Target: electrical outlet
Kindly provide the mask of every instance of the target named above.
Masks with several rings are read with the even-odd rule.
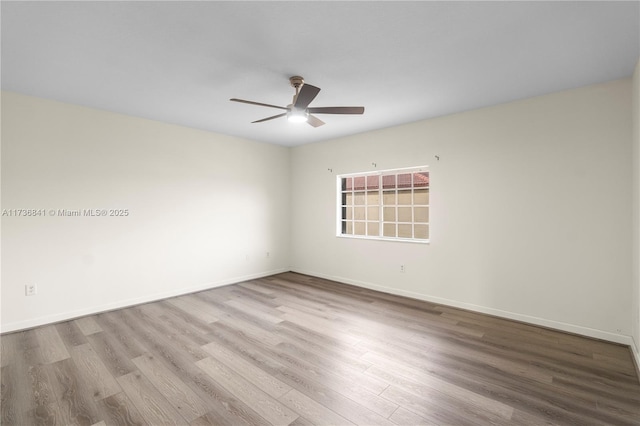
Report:
[[[25,295],[28,296],[35,296],[37,293],[37,288],[36,284],[26,284],[25,287]]]
[[[405,265],[400,265],[400,272],[403,273],[405,272]]]
[[[266,257],[269,258],[270,256],[270,252],[267,251],[266,253]]]

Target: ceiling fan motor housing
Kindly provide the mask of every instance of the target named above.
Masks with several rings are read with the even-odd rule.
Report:
[[[289,79],[292,87],[298,89],[304,84],[304,80],[303,77],[299,76],[293,76]]]

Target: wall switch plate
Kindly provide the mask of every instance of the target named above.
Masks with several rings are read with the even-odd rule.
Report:
[[[405,272],[405,265],[400,265],[400,272],[403,273]]]
[[[36,284],[26,284],[25,287],[25,295],[28,296],[35,296],[37,293],[37,288]]]

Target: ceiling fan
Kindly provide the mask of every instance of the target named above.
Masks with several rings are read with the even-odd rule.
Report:
[[[281,117],[287,116],[288,120],[294,122],[306,122],[315,128],[325,124],[324,122],[312,114],[364,114],[364,107],[308,107],[317,95],[321,89],[317,87],[305,83],[303,78],[299,76],[294,76],[289,79],[292,87],[296,88],[292,103],[285,107],[234,98],[229,99],[231,101],[286,110],[286,112],[251,122],[258,123]]]

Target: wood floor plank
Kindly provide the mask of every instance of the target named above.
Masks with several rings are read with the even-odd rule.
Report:
[[[0,367],[3,367],[12,363],[15,358],[15,350],[17,346],[17,340],[20,333],[13,333],[0,336]]]
[[[463,403],[474,406],[479,411],[485,411],[505,420],[509,420],[514,412],[513,408],[505,404],[486,397],[427,374],[417,372],[411,375],[404,375],[398,371],[398,366],[396,365],[390,369],[390,362],[384,366],[373,366],[367,370],[367,373],[386,380],[390,383],[421,397],[430,398],[439,400],[441,404],[447,402],[454,406]]]
[[[266,321],[275,324],[277,324],[283,321],[283,319],[279,317],[280,313],[276,313],[266,312],[270,310],[264,308],[260,309],[257,304],[250,301],[244,301],[237,299],[233,299],[225,302],[224,303],[250,315],[255,316],[259,320]]]
[[[107,426],[142,426],[148,424],[128,398],[124,392],[107,397],[99,401],[98,402],[98,409],[103,418],[103,420]]]
[[[40,343],[40,339],[38,337],[38,333],[39,328],[32,329],[26,330],[22,332],[18,332],[18,338],[16,342],[16,349],[18,354],[29,349],[39,348]]]
[[[634,416],[640,419],[640,401],[637,396],[632,393],[612,393],[595,383],[586,384],[574,378],[560,377],[555,377],[553,383],[554,389],[557,389],[559,394],[565,395],[569,395],[593,401],[598,409],[618,413],[629,416]]]
[[[283,352],[297,356],[319,367],[335,371],[339,366],[339,372],[344,375],[354,376],[358,376],[370,366],[370,363],[361,359],[351,359],[347,357],[336,355],[330,352],[316,351],[310,348],[305,348],[303,343],[295,340],[287,340],[277,345],[278,349]]]
[[[166,312],[159,306],[152,304],[146,304],[139,307],[142,312],[155,320],[154,323],[162,325],[167,334],[182,336],[191,344],[199,346],[209,342],[204,338],[202,333],[180,318]]]
[[[345,332],[343,328],[337,323],[333,323],[329,320],[311,315],[301,311],[287,307],[278,308],[284,311],[281,319],[295,323],[316,332],[327,334],[340,340],[349,345],[353,345],[359,342],[361,340],[353,335]]]
[[[629,347],[527,324],[290,272],[27,330],[0,335],[1,425],[26,426],[41,424],[88,425],[272,425],[444,425],[640,425],[640,385]]]
[[[275,346],[282,342],[282,338],[274,333],[267,332],[264,328],[259,327],[252,323],[246,321],[242,319],[236,318],[229,314],[230,315],[222,315],[223,319],[219,321],[220,325],[226,326],[235,330],[239,333],[251,340],[266,346]]]
[[[5,366],[0,368],[1,379],[0,392],[0,424],[9,425],[22,425],[27,424],[25,416],[24,399],[26,397],[19,392],[20,380],[22,380],[16,368],[10,368]]]
[[[53,385],[59,398],[58,402],[63,420],[62,424],[73,425],[93,425],[101,420],[95,403],[90,392],[84,388],[83,382],[78,379],[79,371],[76,366],[73,359],[69,358],[50,364],[56,379]]]
[[[59,335],[55,325],[49,325],[47,326],[40,327],[35,330],[37,336],[38,342],[43,358],[43,363],[52,363],[71,357],[64,343]]]
[[[86,336],[103,331],[93,316],[88,316],[86,317],[79,318],[74,321],[84,335]]]
[[[87,339],[80,329],[76,324],[75,321],[68,321],[57,324],[55,326],[61,339],[64,343],[68,350],[75,346],[81,345],[87,343]]]
[[[605,362],[609,368],[629,376],[634,376],[636,373],[635,369],[632,363],[629,362],[629,358],[620,358],[603,354],[593,353],[592,357],[599,362]]]
[[[135,322],[147,333],[158,336],[168,345],[179,348],[181,353],[188,356],[193,362],[204,358],[208,356],[200,347],[199,341],[190,340],[188,336],[183,335],[164,324],[158,321],[154,318],[145,314],[144,310],[139,307],[134,307],[122,312],[124,317],[130,318],[130,322]]]
[[[101,331],[88,335],[87,338],[93,348],[101,359],[105,366],[114,378],[130,373],[138,369],[131,361],[127,355],[127,351],[122,347],[121,343],[110,334]]]
[[[218,319],[216,316],[212,315],[207,307],[197,303],[197,299],[186,297],[188,296],[183,296],[178,298],[169,299],[168,302],[185,312],[187,312],[199,319],[207,323],[212,323],[218,321]],[[196,300],[196,303],[193,301]]]
[[[292,367],[296,371],[300,372],[310,378],[314,378],[319,382],[318,377],[326,377],[328,380],[322,380],[323,383],[329,383],[328,387],[372,411],[386,418],[396,409],[398,405],[378,396],[388,385],[388,381],[380,380],[371,381],[372,376],[364,374],[364,370],[354,369],[350,360],[344,360],[337,358],[328,358],[318,361],[320,358],[311,353],[297,349],[292,349],[292,345],[284,344],[277,346],[280,350],[290,355],[294,355],[318,367],[317,369],[309,368],[302,370]]]
[[[348,389],[356,385],[374,394],[378,394],[384,390],[389,384],[385,381],[354,370],[345,365],[336,364],[333,369],[328,366],[320,366],[308,360],[286,352],[275,349],[268,349],[264,352],[293,371],[295,371],[315,381],[323,383],[327,383],[337,389]]]
[[[456,409],[453,405],[445,402],[434,393],[427,398],[418,396],[398,386],[391,386],[382,393],[382,396],[426,419],[437,424],[458,425],[501,424],[506,424],[503,419],[493,416],[486,416],[471,409],[467,406],[462,405]]]
[[[566,424],[561,422],[554,421],[544,416],[540,416],[527,412],[516,409],[512,417],[512,421],[514,425],[541,425],[558,426]]]
[[[55,420],[58,411],[55,392],[52,388],[53,379],[49,369],[50,365],[43,365],[43,355],[39,346],[26,345],[14,348],[15,358],[11,365],[3,368],[3,372],[10,372],[9,376],[4,376],[2,384],[3,396],[2,407],[6,417],[14,419],[10,421],[22,422],[26,424],[35,423],[39,421],[48,422]],[[11,424],[9,420],[6,421]]]
[[[589,423],[590,418],[595,419],[606,417],[595,411],[595,404],[578,398],[566,398],[554,390],[552,385],[537,382],[534,387],[530,382],[516,376],[508,375],[503,372],[483,364],[474,362],[467,356],[459,357],[450,353],[443,355],[431,352],[429,360],[425,360],[424,367],[429,363],[436,363],[428,368],[430,372],[450,382],[509,405],[517,409],[536,415],[541,415],[553,422],[563,422],[567,424],[582,424]],[[610,422],[617,422],[615,418],[610,418]]]
[[[418,415],[402,407],[398,407],[398,409],[388,418],[393,422],[398,425],[416,425],[414,426],[423,425],[431,425],[435,426],[436,423],[430,422]]]
[[[120,377],[117,380],[119,384],[145,420],[152,425],[183,425],[187,423],[186,419],[182,417],[142,374],[138,372],[134,372]]]
[[[239,283],[237,287],[242,287],[267,295],[271,295],[275,292],[274,291],[260,284],[259,280],[255,280],[256,282],[247,281]]]
[[[47,406],[56,402],[57,399],[52,384],[54,379],[53,372],[50,368],[50,365],[43,365],[29,357],[29,350],[24,352],[26,364],[26,375],[28,387],[28,393],[30,394],[33,408],[40,406]],[[34,357],[38,354],[32,353]]]
[[[152,355],[146,354],[137,358],[133,359],[134,363],[145,376],[154,386],[187,421],[191,421],[206,414],[209,410],[206,403],[185,384],[179,378]]]
[[[223,364],[212,358],[206,358],[195,363],[206,373],[219,382],[226,388],[240,399],[249,405],[272,425],[287,425],[297,418],[298,414],[265,393],[248,381],[239,377],[230,369]]]
[[[45,405],[40,405],[35,408],[28,413],[28,418],[32,419],[32,424],[37,425],[55,425],[64,424],[64,420],[58,404],[57,402],[53,402]]]
[[[255,287],[251,288],[239,285],[229,286],[230,290],[230,294],[234,294],[234,298],[228,300],[240,300],[250,302],[255,302],[256,307],[267,312],[271,311],[271,313],[277,314],[277,312],[274,313],[273,310],[279,306],[280,304],[275,301],[275,296],[272,294],[268,294],[263,292],[257,291]]]
[[[292,387],[317,403],[355,424],[368,425],[393,426],[393,423],[387,418],[397,406],[395,403],[373,394],[370,395],[377,398],[383,411],[382,415],[381,413],[369,403],[374,401],[361,397],[361,393],[368,391],[353,387],[344,389],[340,392],[316,382],[311,381],[304,377],[290,370],[285,370],[278,376],[289,382]],[[385,409],[385,407],[393,407],[390,409]]]
[[[324,425],[352,425],[355,424],[342,417],[298,391],[293,389],[280,398],[281,401],[295,411],[295,412],[302,413],[309,418],[313,418],[315,424]]]
[[[211,312],[222,321],[236,323],[244,329],[251,330],[255,338],[260,338],[261,335],[265,335],[267,339],[270,338],[275,327],[272,323],[266,322],[257,316],[248,313],[243,310],[238,309],[226,303],[227,300],[232,300],[232,298],[222,301],[218,298],[214,296],[209,292],[200,292],[201,300],[196,301]]]
[[[289,425],[290,426],[311,426],[315,424],[305,418],[300,416]]]
[[[312,315],[316,315],[333,320],[337,319],[340,315],[340,311],[338,308],[330,306],[319,301],[303,297],[299,295],[291,294],[280,294],[273,300],[278,303],[278,307],[283,306],[295,307],[297,309]]]
[[[640,401],[624,398],[613,398],[609,395],[605,394],[595,394],[587,388],[583,388],[579,386],[575,386],[575,383],[569,384],[566,382],[555,380],[552,386],[557,395],[569,399],[580,401],[584,407],[590,407],[600,413],[605,413],[613,419],[620,419],[620,421],[631,418],[640,419]]]
[[[122,351],[130,358],[134,358],[147,352],[147,348],[140,344],[138,339],[133,338],[129,330],[128,324],[126,323],[127,319],[123,315],[124,310],[121,311],[111,312],[96,315],[94,318],[97,323],[102,329],[116,340],[117,340]]]
[[[288,321],[282,321],[276,329],[275,333],[283,338],[283,341],[295,341],[300,343],[310,350],[346,357],[351,360],[360,360],[360,357],[369,351],[368,349],[359,347],[358,345],[344,345],[342,341],[334,337],[305,328],[295,323]]]
[[[202,335],[209,333],[211,329],[209,324],[201,321],[185,312],[178,309],[170,303],[163,304],[147,304],[142,307],[145,313],[155,318],[159,322],[165,324],[172,331],[187,336],[195,343],[203,344]],[[176,310],[166,309],[169,307],[173,308]]]
[[[193,422],[205,422],[211,419],[217,424],[248,424],[252,425],[264,424],[265,420],[256,413],[251,407],[239,400],[194,364],[192,358],[182,353],[161,336],[155,334],[144,324],[129,322],[126,325],[130,334],[140,341],[148,348],[150,352],[161,358],[169,369],[178,376],[197,394],[208,404],[210,412]],[[126,312],[123,312],[122,316],[126,318]],[[220,323],[216,323],[218,328]]]
[[[253,423],[242,417],[236,418],[231,420],[227,417],[221,414],[214,410],[194,420],[190,424],[190,426],[253,426],[262,424],[260,423]],[[263,424],[267,424],[265,420]]]
[[[373,424],[383,425],[391,423],[383,417],[394,411],[397,406],[368,391],[359,382],[350,380],[332,372],[322,372],[319,377],[313,366],[304,364],[302,360],[294,360],[289,357],[283,357],[273,348],[259,347],[250,341],[235,335],[231,332],[219,330],[216,337],[221,344],[234,350],[236,354],[257,365],[291,387],[295,388],[325,407],[337,413],[353,422],[367,425]]]
[[[338,350],[329,346],[312,341],[312,337],[307,334],[303,334],[291,333],[291,329],[278,331],[280,335],[286,340],[277,346],[280,351],[298,356],[311,362],[319,367],[335,372],[340,372],[349,371],[352,376],[357,376],[371,366],[371,363],[363,359],[358,355],[359,351],[351,353],[350,347],[342,348]]]
[[[116,380],[111,374],[91,345],[87,343],[82,345],[76,346],[71,349],[73,359],[77,368],[79,380],[84,381],[84,389],[88,391],[95,400],[99,400],[104,398],[121,392],[121,389]]]
[[[49,400],[48,398],[39,398],[41,403],[26,409],[26,406],[16,405],[12,400],[15,396],[11,393],[16,390],[16,378],[8,377],[3,372],[2,381],[3,379],[2,390],[2,400],[0,403],[2,406],[2,416],[0,419],[0,424],[9,425],[47,425],[64,424],[65,422],[60,411],[60,408],[56,400],[46,403],[41,402]]]
[[[203,346],[203,347],[211,356],[233,370],[236,374],[240,375],[267,394],[277,399],[285,393],[289,391],[291,387],[277,379],[272,375],[259,368],[252,363],[243,359],[227,348],[216,343],[216,341]]]
[[[169,301],[164,300],[153,304],[155,305],[164,312],[164,314],[172,318],[177,318],[183,322],[183,323],[188,324],[194,329],[196,329],[203,334],[210,333],[212,325],[204,321],[200,320],[194,316],[189,313],[182,310],[171,304]]]

